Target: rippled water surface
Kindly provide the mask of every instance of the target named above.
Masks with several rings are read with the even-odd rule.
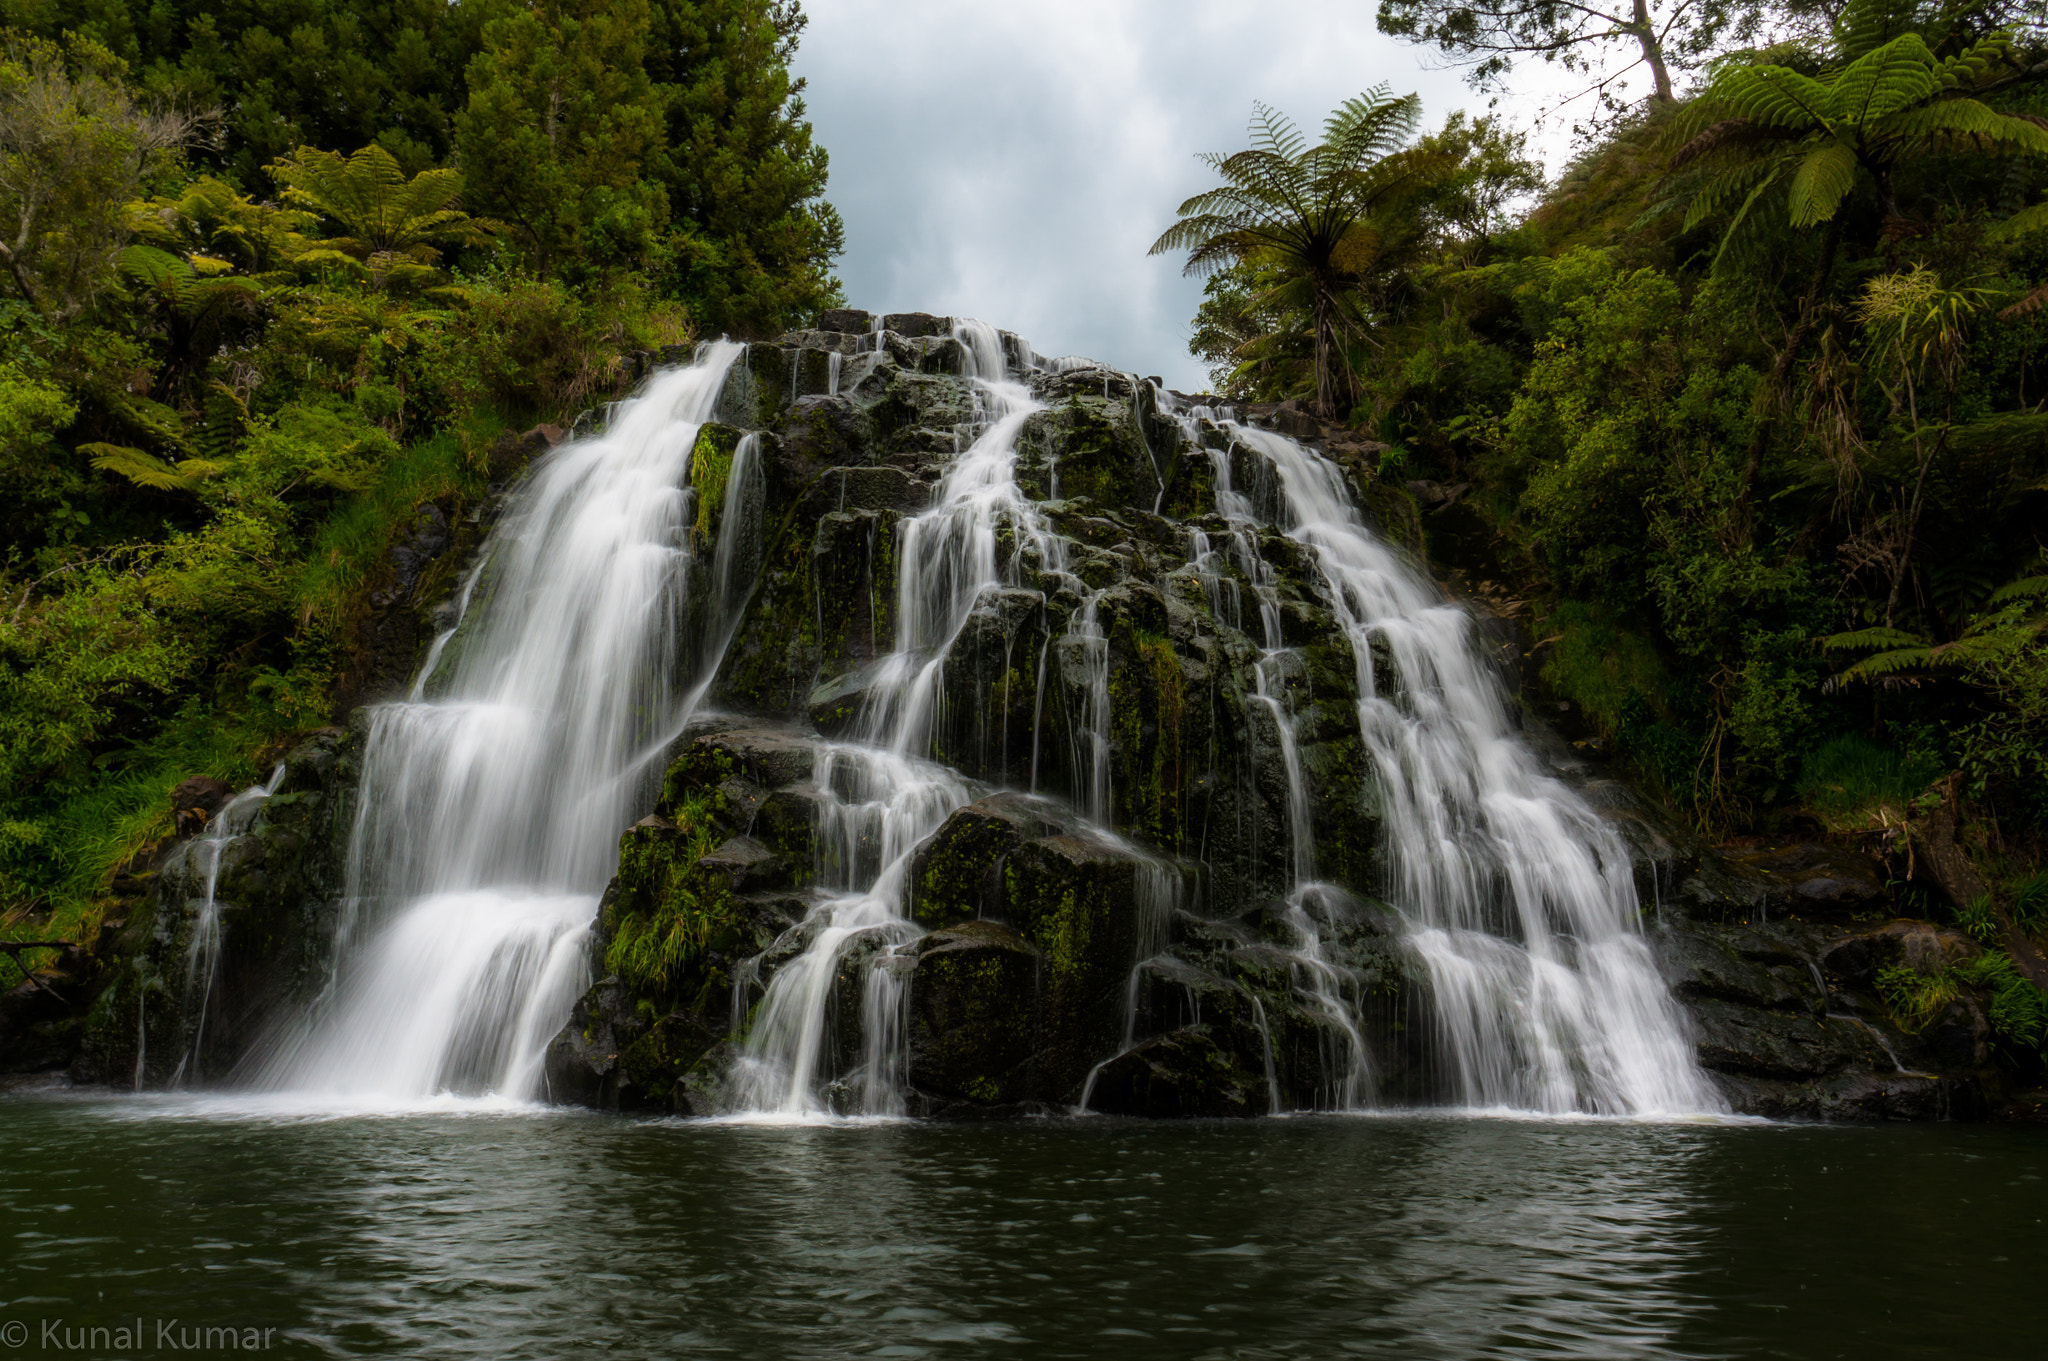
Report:
[[[272,1355],[764,1357],[931,1356],[1238,1358],[1343,1356],[1852,1357],[2039,1357],[2048,1320],[2048,1133],[1988,1127],[1807,1128],[1387,1117],[1148,1125],[1099,1119],[999,1125],[723,1126],[472,1106],[376,1115],[260,1110],[202,1100],[0,1097],[0,1336],[19,1354],[54,1354],[41,1330],[144,1323],[143,1347],[71,1354],[156,1355],[159,1322],[274,1330]]]

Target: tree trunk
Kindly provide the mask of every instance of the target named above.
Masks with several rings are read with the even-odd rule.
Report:
[[[1650,69],[1653,79],[1652,101],[1662,104],[1672,103],[1674,97],[1669,74],[1648,9],[1648,0],[1633,0],[1633,20],[1629,30],[1636,36],[1641,48],[1644,62]]]
[[[1806,295],[1801,299],[1798,319],[1768,378],[1768,408],[1760,418],[1748,450],[1736,507],[1736,516],[1744,539],[1749,538],[1751,506],[1755,484],[1760,474],[1762,457],[1770,438],[1775,409],[1781,401],[1797,359],[1811,333],[1829,281],[1841,236],[1841,220],[1839,212],[1828,224],[1823,237],[1820,259]]]
[[[25,301],[29,304],[30,308],[39,315],[47,315],[38,297],[26,277],[14,252],[4,242],[0,242],[0,258],[4,260]]]
[[[1942,803],[1914,828],[1924,852],[1921,858],[1938,887],[1959,908],[1991,896],[1990,890],[1954,837],[1960,818],[1959,795],[1960,773],[1941,781]],[[1994,904],[1993,913],[2004,945],[2018,969],[2043,991],[2048,993],[2048,964],[2003,908]]]
[[[1335,376],[1336,350],[1333,319],[1334,301],[1329,283],[1320,277],[1314,281],[1314,360],[1316,387],[1315,404],[1316,414],[1326,419],[1336,419],[1338,414],[1335,408],[1336,386]]]

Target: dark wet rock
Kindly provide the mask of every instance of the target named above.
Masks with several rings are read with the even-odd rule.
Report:
[[[504,484],[522,471],[535,458],[547,452],[570,437],[568,429],[560,425],[543,422],[520,434],[508,430],[493,443],[488,453],[489,476],[493,484]]]
[[[327,985],[333,964],[334,929],[343,907],[347,832],[351,826],[362,739],[359,729],[326,728],[310,734],[283,756],[284,773],[273,794],[258,807],[244,832],[220,846],[216,893],[221,931],[220,955],[203,1026],[185,987],[187,960],[204,898],[204,875],[195,837],[174,845],[116,932],[75,965],[85,1013],[71,1032],[71,1073],[79,1082],[133,1081],[138,1069],[138,1019],[143,1037],[139,1064],[145,1085],[163,1082],[184,1062],[188,1081],[224,1078],[279,1014],[304,1005]]]
[[[894,511],[908,515],[925,509],[930,500],[931,486],[900,467],[885,466],[877,467],[837,467],[824,469],[811,483],[804,500],[804,512],[816,519],[833,513]]]
[[[907,338],[932,337],[949,335],[951,330],[950,319],[917,312],[886,314],[882,319],[882,330]]]
[[[1191,1027],[1147,1039],[1102,1066],[1090,1095],[1089,1108],[1108,1114],[1154,1118],[1241,1117],[1265,1114],[1268,1104],[1262,1079],[1242,1066],[1212,1040],[1204,1027]]]
[[[1821,843],[1806,843],[1741,853],[1729,856],[1730,864],[1759,876],[1773,909],[1815,918],[1845,919],[1885,907],[1887,899],[1883,868],[1866,855]]]
[[[782,497],[810,493],[812,483],[829,468],[866,465],[871,430],[868,418],[850,397],[833,395],[806,395],[798,399],[779,425],[776,457],[770,462],[771,486]]]
[[[870,312],[847,308],[825,310],[818,316],[816,329],[828,332],[855,333],[865,334],[873,329],[874,316]]]
[[[543,1056],[543,1090],[549,1100],[607,1110],[674,1109],[676,1090],[686,1075],[721,1037],[707,1029],[701,1017],[682,1009],[651,1020],[635,1006],[633,996],[617,977],[608,975],[579,998],[562,1030],[551,1040]]]
[[[1819,958],[1828,974],[1856,986],[1871,985],[1878,970],[1898,964],[1929,977],[1977,958],[1983,949],[1972,939],[1958,930],[1915,921],[1892,921],[1878,928],[1839,937],[1827,945]]]
[[[1773,1119],[1848,1122],[1902,1120],[1979,1119],[1986,1113],[1979,1086],[1972,1080],[1934,1074],[1858,1071],[1807,1081],[1720,1079],[1724,1092],[1738,1111]]]
[[[790,878],[790,866],[768,847],[748,836],[729,837],[710,854],[700,858],[699,865],[705,871],[724,878],[730,891],[736,894],[786,886]]]
[[[1051,1100],[1074,1102],[1090,1067],[1120,1043],[1127,983],[1143,933],[1143,895],[1138,880],[1143,856],[1093,833],[1071,833],[1029,841],[1012,852],[1004,867],[1005,917],[1044,954],[1048,1017],[1042,1088]]]
[[[955,811],[915,852],[909,870],[911,916],[926,927],[941,928],[983,917],[1009,919],[1012,914],[1006,871],[1010,855],[1029,842],[1064,831],[1070,821],[1049,801],[1008,791],[992,795]]]
[[[705,733],[692,738],[670,766],[658,810],[673,817],[673,807],[681,802],[681,793],[689,788],[712,789],[731,777],[742,776],[765,790],[806,783],[811,780],[816,749],[812,738],[796,728],[748,724]]]
[[[996,922],[972,921],[931,933],[918,942],[910,983],[909,1076],[913,1088],[938,1101],[1000,1106],[1036,1096],[1034,1065],[1040,1048],[1044,994],[1041,984],[1043,954],[1014,930]]]
[[[1850,1020],[1767,1012],[1725,1001],[1697,1000],[1689,1007],[1700,1031],[1698,1050],[1701,1064],[1710,1071],[1749,1077],[1812,1080],[1855,1066],[1865,1069],[1888,1069],[1894,1066],[1867,1026]]]
[[[886,677],[877,663],[823,682],[813,689],[807,702],[807,715],[819,731],[829,737],[843,737],[852,732],[868,703],[870,691]]]
[[[234,788],[223,781],[207,776],[193,776],[179,783],[171,792],[170,799],[175,830],[178,836],[191,836],[202,831],[218,808],[235,793]]]

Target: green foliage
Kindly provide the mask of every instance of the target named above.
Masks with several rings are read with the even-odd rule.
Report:
[[[1913,799],[1944,773],[1939,763],[1926,753],[1904,754],[1852,733],[1834,738],[1805,754],[1797,790],[1802,805],[1839,830],[1901,825],[1911,816]]]
[[[803,19],[792,3],[514,5],[504,0],[295,1],[288,11],[230,0],[97,0],[85,6],[10,8],[30,29],[0,37],[0,336],[0,832],[0,909],[33,901],[89,938],[114,868],[163,832],[168,787],[195,773],[246,782],[256,749],[328,721],[371,597],[389,582],[391,545],[430,501],[454,516],[488,491],[490,449],[509,421],[560,420],[618,387],[627,351],[687,343],[696,331],[688,309],[770,328],[837,295],[827,270],[840,238],[788,62]],[[507,229],[464,211],[495,194],[528,212]],[[450,162],[465,131],[472,137],[460,172]]]
[[[1765,248],[1775,227],[1799,229],[1833,221],[1854,190],[1868,186],[1884,201],[1896,197],[1889,173],[1901,159],[1949,148],[1985,156],[2011,152],[2048,156],[2048,129],[2022,116],[1996,110],[1973,96],[2009,78],[2016,62],[2009,37],[1996,33],[1943,58],[1916,32],[1906,32],[1858,53],[1853,9],[1837,36],[1837,55],[1849,59],[1813,75],[1776,63],[1728,66],[1672,125],[1674,167],[1685,171],[1679,187],[1688,229],[1725,214],[1727,223],[1715,267],[1721,268]]]
[[[149,109],[124,82],[122,64],[105,48],[73,34],[63,46],[0,29],[0,220],[8,224],[0,259],[19,297],[45,316],[67,320],[85,309],[109,283],[112,261],[129,234],[126,205],[161,161],[192,138],[201,121],[193,115]]]
[[[1406,204],[1431,182],[1445,178],[1455,163],[1441,148],[1409,148],[1420,115],[1418,96],[1394,97],[1385,85],[1347,102],[1326,119],[1323,141],[1312,146],[1286,116],[1258,105],[1250,126],[1252,147],[1228,156],[1207,152],[1200,158],[1224,183],[1179,205],[1179,220],[1152,245],[1150,254],[1187,252],[1186,273],[1203,275],[1223,266],[1253,263],[1269,268],[1270,286],[1247,304],[1252,310],[1279,306],[1311,316],[1317,408],[1330,416],[1338,410],[1341,280],[1371,271]]]
[[[647,175],[664,142],[664,95],[644,69],[649,20],[647,0],[549,0],[536,6],[514,8],[484,26],[484,48],[468,64],[469,105],[456,120],[457,139],[475,202],[511,225],[537,270],[544,273],[569,269],[575,276],[647,265],[669,207]]]
[[[731,931],[730,892],[716,875],[701,868],[698,862],[720,842],[713,816],[717,794],[695,791],[675,809],[674,828],[635,827],[622,838],[616,893],[607,908],[605,926],[611,937],[604,959],[605,969],[642,996],[673,997],[707,950]]]
[[[2025,880],[2017,890],[2011,916],[2022,931],[2034,933],[2048,927],[2048,872],[2039,872]]]
[[[462,175],[452,168],[430,169],[408,178],[390,152],[373,142],[348,157],[306,146],[268,168],[283,189],[286,204],[331,223],[343,233],[295,256],[297,265],[341,264],[360,271],[375,289],[432,279],[440,245],[479,245],[498,224],[470,217],[453,206],[462,188]]]
[[[1442,536],[1453,566],[1532,595],[1546,687],[1581,712],[1649,785],[1711,832],[1753,828],[1795,796],[1844,831],[1908,817],[1917,787],[1957,768],[2022,864],[2048,855],[2048,642],[2031,588],[2047,502],[2048,278],[2048,81],[2039,22],[2010,5],[1934,7],[1861,0],[1781,29],[1764,53],[1689,48],[1680,63],[1712,73],[1703,90],[1623,110],[1519,221],[1505,220],[1507,145],[1465,159],[1496,166],[1492,214],[1448,211],[1370,287],[1370,344],[1341,347],[1369,427],[1390,447],[1379,475],[1473,483],[1460,511],[1485,525]],[[1243,263],[1215,276],[1198,319],[1196,347],[1233,396],[1273,398],[1302,392],[1311,323],[1298,309],[1257,310],[1272,287]],[[1589,11],[1463,10],[1383,5],[1382,24],[1488,65],[1581,24],[1588,44],[1650,40]],[[1656,38],[1714,29],[1738,9],[1695,11]]]
[[[463,105],[463,68],[488,17],[507,8],[505,0],[238,0],[88,0],[45,7],[44,16],[28,20],[44,38],[56,38],[59,27],[75,29],[119,55],[149,98],[224,110],[224,138],[206,153],[209,163],[245,191],[261,186],[261,168],[303,145],[350,149],[375,140],[414,172],[446,158],[452,149],[451,117]]]
[[[18,363],[0,363],[0,496],[34,495],[33,488],[48,481],[55,434],[72,425],[79,409],[60,385],[30,376]]]
[[[663,242],[654,274],[664,289],[688,304],[706,332],[765,336],[801,323],[842,300],[831,262],[844,248],[843,224],[825,197],[829,160],[804,117],[803,82],[788,71],[806,20],[796,0],[652,0],[647,71],[666,92],[666,148],[652,173],[667,191],[671,235]]]
[[[1972,961],[1925,976],[1904,965],[1889,966],[1877,972],[1877,987],[1895,1021],[1908,1032],[1917,1032],[1935,1021],[1966,991],[1976,991],[1987,997],[1986,1017],[1998,1039],[2024,1052],[2048,1056],[2048,996],[2019,971],[2010,955],[2001,950],[1988,950]]]

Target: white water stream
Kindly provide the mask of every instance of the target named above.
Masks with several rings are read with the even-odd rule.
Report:
[[[830,1007],[843,958],[859,944],[891,954],[923,933],[904,915],[907,863],[916,845],[980,792],[968,780],[928,759],[946,657],[984,591],[1016,581],[1019,565],[998,552],[1003,531],[1013,534],[1017,555],[1030,554],[1057,571],[1063,547],[1016,483],[1017,438],[1027,418],[1042,407],[1008,373],[997,332],[982,323],[962,320],[954,328],[980,408],[970,445],[947,466],[928,508],[899,525],[895,650],[877,663],[851,741],[822,746],[815,782],[826,798],[818,830],[821,878],[831,893],[796,930],[810,936],[804,953],[775,973],[744,1037],[733,1096],[736,1106],[760,1117],[803,1118],[832,1113],[889,1116],[903,1113],[902,1009],[906,1000],[904,960],[871,960],[861,987],[862,1062],[850,1073],[830,1071]]]
[[[1624,842],[1573,789],[1547,773],[1508,725],[1508,698],[1483,659],[1473,619],[1363,524],[1335,464],[1280,434],[1232,423],[1229,434],[1270,463],[1278,479],[1288,535],[1311,547],[1357,667],[1359,727],[1380,786],[1389,874],[1385,894],[1408,921],[1410,945],[1428,969],[1441,1043],[1465,1106],[1636,1115],[1720,1110],[1722,1103],[1695,1063],[1684,1016],[1660,977],[1637,921],[1638,903]],[[1382,642],[1396,674],[1376,675],[1373,641]],[[1297,863],[1306,837],[1296,812]],[[1295,912],[1310,885],[1296,889]]]
[[[543,1048],[587,983],[585,940],[623,828],[645,811],[661,755],[681,729],[734,621],[744,489],[759,478],[747,446],[738,451],[729,478],[704,639],[683,627],[693,571],[691,454],[741,346],[720,341],[703,347],[693,365],[656,374],[635,398],[616,405],[604,433],[558,446],[535,464],[485,545],[481,566],[462,591],[463,617],[439,640],[411,698],[372,709],[348,868],[349,923],[332,1002],[269,1052],[256,1078],[263,1088],[370,1099],[415,1100],[444,1092],[533,1096]]]
[[[177,1089],[202,1067],[206,1025],[214,1004],[213,994],[224,942],[224,926],[218,888],[222,857],[229,844],[249,831],[263,803],[272,795],[285,774],[285,765],[278,764],[265,782],[246,788],[225,801],[190,847],[188,863],[199,870],[203,892],[187,943],[181,1012],[189,1021],[189,1031],[180,1060],[167,1085]]]

